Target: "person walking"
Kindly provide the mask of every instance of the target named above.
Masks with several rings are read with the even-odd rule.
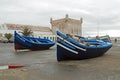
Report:
[[[115,43],[117,43],[117,39],[115,37]]]

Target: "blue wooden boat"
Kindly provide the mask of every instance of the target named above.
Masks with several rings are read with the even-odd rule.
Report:
[[[106,36],[101,36],[97,39],[105,41],[106,42],[111,42],[111,40],[109,36],[110,35],[104,35]]]
[[[56,31],[57,37],[57,59],[58,61],[69,60],[78,60],[92,58],[96,57],[101,56],[106,52],[112,47],[112,43],[103,41],[104,40],[87,40],[87,42],[85,42],[81,43],[75,40],[66,34],[63,33],[58,30]]]
[[[96,45],[98,42],[97,43],[98,39],[100,41],[101,40],[105,42],[110,42],[111,44],[111,40],[109,36],[110,35],[100,36],[98,38],[98,36],[95,38],[89,38],[89,39],[82,36],[75,35],[75,37],[76,37],[80,40],[84,42],[88,42],[89,44],[93,43],[91,44],[95,43]]]
[[[37,38],[25,36],[18,34],[15,30],[14,35],[14,46],[15,50],[29,49],[32,50],[41,50],[48,49],[54,45],[55,43],[53,41],[46,39],[41,38]]]

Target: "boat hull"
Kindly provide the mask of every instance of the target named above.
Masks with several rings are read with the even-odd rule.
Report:
[[[57,59],[58,61],[71,60],[79,60],[92,58],[101,56],[111,47],[104,49],[88,49],[85,51],[80,51],[79,49],[77,54],[73,53],[75,52],[70,52],[72,51],[65,49],[67,48],[62,47],[57,44]]]
[[[66,36],[66,35],[61,33],[61,32],[58,31],[57,34],[57,59],[58,61],[71,60],[79,60],[92,58],[101,56],[106,52],[112,47],[112,43],[100,41],[101,42],[95,42],[99,44],[100,45],[85,45],[81,43],[79,43],[75,41],[73,41],[75,40],[71,38]]]
[[[36,38],[30,37],[22,36],[15,32],[14,33],[14,49],[17,50],[29,49],[32,50],[43,50],[48,49],[54,45],[55,43],[54,42],[47,39]]]
[[[17,50],[28,49],[28,48],[21,44],[15,42],[14,45],[14,49]]]
[[[51,48],[49,47],[39,47],[35,45],[34,45],[31,47],[26,46],[18,43],[14,43],[14,49],[16,50],[20,50],[29,49],[33,51],[38,50],[45,50]]]

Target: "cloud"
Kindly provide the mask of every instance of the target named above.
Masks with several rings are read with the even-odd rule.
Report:
[[[7,23],[26,24],[38,25],[45,26],[50,26],[50,23],[49,23],[51,16],[54,20],[55,19],[63,18],[68,13],[71,18],[80,19],[82,16],[83,18],[83,29],[84,33],[87,33],[88,29],[91,32],[96,32],[98,27],[98,25],[101,31],[106,29],[106,30],[110,29],[109,30],[113,29],[116,30],[120,29],[120,15],[119,17],[120,9],[119,11],[120,4],[119,6],[120,2],[119,0],[0,0],[0,6],[1,4],[0,11],[0,22],[3,23]]]

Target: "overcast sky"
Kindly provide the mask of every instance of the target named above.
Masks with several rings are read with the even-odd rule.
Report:
[[[68,14],[70,18],[77,19],[83,18],[83,26],[82,24],[83,31],[83,35],[88,35],[86,36],[92,35],[103,34],[107,34],[111,36],[120,36],[120,0],[0,0],[0,24],[5,23],[24,24],[33,25],[46,26],[50,27],[50,18],[57,19],[65,17],[66,14]]]

